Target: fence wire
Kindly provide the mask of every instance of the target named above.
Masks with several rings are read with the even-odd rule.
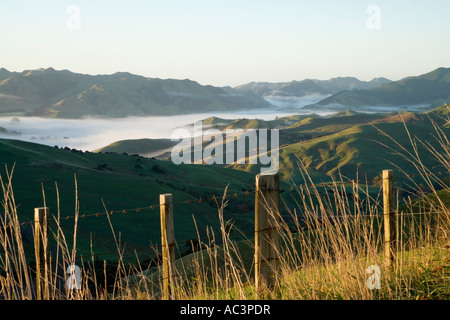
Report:
[[[292,193],[301,191],[300,187],[314,188],[321,187],[334,187],[346,185],[368,185],[373,182],[381,181],[381,179],[375,179],[371,180],[358,180],[336,181],[327,183],[323,182],[314,184],[302,184],[289,186],[287,189],[283,188],[279,188],[271,190],[266,190],[262,187],[260,191],[280,191],[280,193]],[[60,220],[83,219],[93,217],[98,217],[116,214],[138,213],[147,210],[153,210],[158,208],[161,206],[159,203],[143,207],[115,210],[111,210],[103,212],[89,213],[80,213],[77,215],[73,215],[60,217]],[[244,191],[232,192],[221,196],[201,197],[197,199],[187,200],[177,200],[172,203],[175,204],[190,204],[205,203],[211,201],[218,203],[221,200],[237,198],[243,196],[248,196],[255,193],[255,190],[246,190]],[[33,224],[34,220],[18,222],[21,227],[28,224]],[[411,177],[417,176],[415,174],[410,176]],[[379,203],[378,207],[382,207]],[[442,174],[440,171],[438,174]]]
[[[291,185],[286,188],[268,189],[260,188],[260,191],[278,191],[281,193],[296,193],[301,192],[303,187],[308,188],[315,188],[322,187],[327,188],[348,185],[358,186],[362,184],[365,185],[381,182],[382,178],[376,178],[371,180],[351,180],[315,183],[306,183],[298,185]],[[54,222],[59,223],[66,220],[85,219],[89,218],[115,215],[119,214],[138,213],[146,211],[154,211],[162,206],[158,203],[142,207],[114,210],[110,210],[102,212],[88,213],[81,213],[73,215],[61,217],[58,219],[54,216],[48,218],[47,222]],[[241,190],[236,192],[227,192],[220,196],[201,197],[196,199],[184,200],[179,200],[173,201],[173,205],[188,205],[206,203],[211,202],[219,206],[221,201],[225,201],[233,199],[238,199],[244,196],[247,197],[256,193],[256,190]],[[138,248],[123,249],[120,254],[117,249],[105,252],[88,254],[88,256],[95,257],[109,255],[123,255],[127,252],[135,253],[139,251],[145,251],[154,250],[154,248],[148,247],[140,247]],[[376,214],[336,215],[327,215],[320,218],[337,219],[341,220],[346,219],[369,218],[383,218],[383,212]],[[430,211],[428,212],[397,212],[397,216],[408,216],[436,214],[437,212]],[[31,225],[36,222],[33,220],[19,222],[19,226]],[[188,238],[188,240],[177,242],[177,246],[181,243],[186,243],[193,240]],[[407,175],[407,178],[414,178],[417,176],[415,175]],[[382,208],[382,205],[377,201],[377,208]],[[281,218],[289,219],[293,217],[287,215]],[[441,175],[441,172],[436,173]]]

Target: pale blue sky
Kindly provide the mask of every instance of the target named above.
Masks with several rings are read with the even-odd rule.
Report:
[[[104,1],[60,0],[22,1],[0,2],[0,66],[12,71],[50,67],[91,74],[109,74],[119,71],[126,71],[150,77],[182,79],[188,78],[203,84],[236,86],[252,81],[281,82],[308,78],[325,79],[338,76],[355,76],[363,81],[382,76],[395,80],[408,76],[422,74],[437,68],[450,66],[450,0],[371,1],[359,0],[224,0]],[[371,4],[380,8],[380,29],[370,30],[366,23],[370,16],[366,11]],[[80,29],[71,30],[66,23],[71,16],[66,10],[72,4],[80,9]]]

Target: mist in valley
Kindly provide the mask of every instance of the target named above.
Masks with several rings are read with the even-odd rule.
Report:
[[[270,95],[263,98],[275,107],[289,110],[297,110],[302,108],[306,106],[314,104],[330,96],[331,95],[319,95],[311,95],[299,97],[295,96],[274,96]]]
[[[60,119],[33,117],[0,117],[0,128],[6,129],[0,132],[0,138],[22,140],[52,146],[67,147],[85,151],[93,151],[120,140],[149,138],[150,139],[170,138],[176,128],[187,126],[197,121],[213,116],[226,119],[253,118],[264,120],[270,120],[290,114],[270,111],[265,113],[207,113],[175,116],[147,117],[110,118]]]
[[[335,106],[326,106],[319,109],[309,109],[304,107],[313,104],[325,97],[314,95],[302,97],[290,97],[272,96],[264,98],[272,104],[274,108],[266,109],[244,110],[240,112],[218,113],[217,112],[171,116],[128,117],[124,118],[95,118],[73,119],[61,119],[34,117],[0,117],[0,138],[15,139],[52,146],[67,147],[85,151],[92,151],[106,146],[116,141],[131,139],[153,139],[170,138],[173,132],[177,128],[188,126],[195,122],[213,116],[225,119],[239,119],[243,118],[250,119],[272,120],[276,118],[297,114],[314,114],[322,116],[332,115],[345,109],[343,105]],[[407,107],[403,106],[394,107],[390,106],[370,106],[358,108],[357,112],[372,113],[380,112],[413,111],[419,111],[426,107],[425,105]]]

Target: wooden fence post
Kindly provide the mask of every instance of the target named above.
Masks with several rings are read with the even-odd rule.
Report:
[[[174,266],[175,262],[174,253],[175,242],[173,222],[173,201],[172,194],[160,194],[160,207],[161,229],[162,262],[163,274],[163,282],[162,299],[164,300],[175,299],[173,287],[174,285]]]
[[[390,267],[395,260],[396,254],[396,211],[394,207],[395,202],[394,193],[394,170],[383,170],[383,197],[384,219],[384,261],[386,266]]]
[[[36,269],[36,296],[37,300],[49,299],[50,290],[49,285],[49,274],[51,269],[48,236],[48,223],[49,209],[45,207],[35,208],[34,213],[35,230],[34,237]]]
[[[277,273],[279,265],[279,247],[280,237],[278,228],[279,224],[279,207],[280,203],[279,196],[279,179],[278,174],[272,175],[262,175],[260,174],[256,176],[255,211],[255,282],[256,292],[258,293],[264,284],[271,288],[276,284]]]

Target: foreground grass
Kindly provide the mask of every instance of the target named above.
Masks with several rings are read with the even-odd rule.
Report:
[[[279,299],[317,299],[321,300],[352,299],[386,299],[390,300],[395,299],[405,300],[442,299],[450,299],[450,267],[448,250],[434,247],[428,247],[401,253],[404,255],[395,270],[382,269],[379,288],[371,289],[365,285],[371,280],[372,273],[367,272],[368,267],[374,265],[382,266],[382,260],[381,256],[377,261],[368,261],[364,259],[357,261],[343,261],[327,266],[308,266],[301,270],[288,274],[282,278]]]
[[[382,254],[376,254],[369,258],[345,259],[325,264],[311,262],[295,266],[282,266],[277,285],[273,288],[266,288],[261,292],[256,292],[252,275],[252,244],[246,240],[235,244],[243,258],[233,255],[234,262],[242,278],[239,283],[231,284],[224,280],[224,274],[214,269],[215,264],[224,267],[224,250],[220,248],[213,254],[206,249],[192,254],[176,261],[176,269],[181,270],[183,281],[175,288],[177,299],[196,300],[253,300],[258,299],[297,300],[450,300],[450,247],[446,238],[433,245],[399,252],[394,266],[390,268],[384,267]],[[161,270],[133,275],[129,285],[133,288],[132,299],[156,299],[160,298]],[[380,268],[380,278],[379,287],[375,286],[374,271],[370,267],[376,266]]]
[[[175,266],[177,273],[172,289],[176,299],[208,300],[259,299],[295,300],[332,299],[382,300],[407,299],[450,299],[449,209],[438,197],[445,194],[444,190],[421,200],[428,203],[424,212],[414,212],[419,206],[410,205],[411,212],[403,211],[397,214],[397,257],[392,267],[385,267],[382,254],[383,238],[381,218],[377,211],[379,203],[357,187],[352,198],[357,200],[349,203],[347,191],[339,193],[340,184],[336,183],[334,197],[325,198],[316,190],[299,187],[299,206],[304,210],[301,215],[294,210],[290,224],[281,219],[277,228],[281,236],[279,251],[280,258],[276,270],[278,280],[276,285],[256,292],[254,284],[254,244],[252,239],[236,241],[230,237],[231,233],[239,231],[230,227],[223,217],[226,201],[219,204],[218,215],[221,233],[215,235],[212,228],[207,229],[208,238],[201,241],[202,249],[177,260]],[[106,262],[101,268],[93,268],[94,261],[83,261],[82,289],[77,291],[68,290],[60,284],[67,282],[67,274],[60,273],[73,263],[75,248],[68,247],[61,229],[54,235],[57,245],[57,253],[54,273],[50,281],[51,299],[124,299],[128,300],[147,299],[161,299],[162,276],[160,267],[146,268],[139,266],[130,267],[121,259],[114,270],[107,270]],[[7,183],[3,182],[5,214],[2,218],[3,226],[0,230],[0,297],[7,299],[35,299],[33,266],[27,264],[9,176]],[[375,286],[374,277],[379,270],[379,286]],[[107,215],[114,238],[116,237],[113,224]],[[120,243],[116,243],[119,257],[123,249]],[[107,272],[114,275],[106,284]],[[433,213],[428,213],[430,208],[434,208]]]

